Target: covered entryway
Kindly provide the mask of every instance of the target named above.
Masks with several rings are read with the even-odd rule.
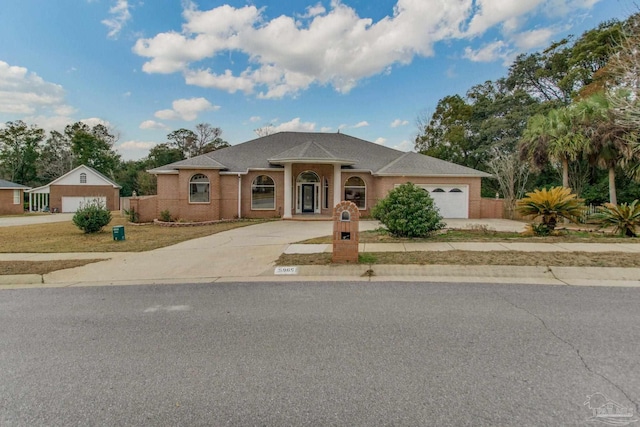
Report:
[[[296,213],[320,213],[320,178],[314,171],[305,171],[298,175],[296,182],[296,189],[297,196]]]
[[[79,209],[82,204],[97,201],[106,207],[107,198],[103,196],[96,196],[92,197],[62,196],[62,212],[75,212]]]
[[[469,218],[469,188],[465,185],[427,185],[421,184],[420,187],[428,191],[443,218]]]

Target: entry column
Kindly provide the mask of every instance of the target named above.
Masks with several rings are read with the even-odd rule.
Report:
[[[334,177],[333,175],[334,192],[333,190],[334,200],[333,205],[335,206],[339,204],[342,200],[342,191],[341,168],[341,164],[334,164]]]
[[[292,185],[292,164],[287,162],[284,166],[284,207],[283,218],[288,219],[292,218],[292,193],[291,189]]]

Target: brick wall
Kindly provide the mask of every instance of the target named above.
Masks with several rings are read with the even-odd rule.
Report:
[[[157,207],[158,197],[154,195],[155,196],[147,196],[133,197],[129,199],[129,209],[134,209],[137,214],[138,212],[138,222],[152,222],[153,220],[158,218],[158,214]]]
[[[246,218],[265,218],[282,217],[284,208],[284,170],[276,170],[272,171],[252,171],[247,174],[242,176],[242,216]],[[275,208],[272,210],[254,210],[251,205],[252,193],[252,184],[255,178],[261,175],[267,175],[273,179],[275,186]],[[237,213],[237,176],[235,185],[236,195],[235,199],[236,203],[236,215]]]
[[[218,170],[207,170],[191,169],[189,170],[181,170],[179,174],[163,175],[158,175],[158,195],[157,210],[158,216],[161,211],[168,210],[174,219],[188,221],[207,221],[220,219],[220,200],[221,196],[220,175]],[[210,192],[209,202],[197,203],[193,203],[189,201],[189,184],[192,177],[197,174],[203,174],[209,178]]]
[[[119,201],[119,189],[112,187],[114,186],[82,185],[73,186],[71,185],[50,185],[50,208],[52,211],[57,208],[59,212],[62,212],[62,197],[107,197],[106,207],[111,211],[120,210]]]
[[[480,206],[480,218],[504,218],[504,200],[502,199],[482,198]]]
[[[357,206],[353,202],[343,201],[335,207],[333,215],[333,244],[332,261],[335,263],[358,262],[359,244],[359,220],[360,212]],[[349,221],[343,221],[342,216],[343,212],[347,212],[349,216]],[[349,233],[349,240],[343,239],[343,233]]]
[[[477,177],[407,177],[403,178],[399,177],[381,177],[376,179],[375,195],[377,199],[384,198],[395,185],[410,182],[417,184],[431,184],[454,185],[468,185],[469,189],[469,219],[481,218],[481,178]]]
[[[0,215],[13,215],[20,214],[24,213],[24,204],[23,206],[24,195],[23,190],[19,190],[20,192],[20,204],[14,204],[14,189],[0,189]]]

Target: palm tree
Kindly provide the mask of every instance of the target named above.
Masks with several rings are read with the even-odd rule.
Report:
[[[520,153],[521,157],[530,161],[535,168],[540,168],[550,161],[560,162],[562,166],[562,177],[563,187],[569,188],[569,162],[574,161],[584,152],[586,145],[586,139],[577,126],[575,112],[569,106],[549,111],[546,116],[539,114],[532,117],[529,121],[520,142]]]
[[[615,170],[617,166],[624,166],[631,162],[637,156],[637,152],[634,148],[634,143],[637,139],[636,133],[616,119],[608,99],[602,94],[597,94],[577,103],[574,109],[583,129],[583,133],[589,141],[589,158],[591,163],[608,170],[609,180],[609,200],[611,204],[616,205],[617,201],[615,179]]]

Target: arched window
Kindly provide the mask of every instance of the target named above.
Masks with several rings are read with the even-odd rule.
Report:
[[[264,175],[260,175],[255,178],[252,183],[252,187],[251,210],[275,210],[275,183],[271,177]]]
[[[300,173],[297,179],[298,184],[299,183],[318,183],[320,180],[318,176],[315,172],[310,171],[306,171],[301,173]]]
[[[210,187],[209,180],[207,176],[202,174],[196,174],[191,177],[190,182],[190,192],[189,199],[190,203],[208,203],[210,198]]]
[[[85,184],[87,181],[87,177],[86,173],[82,172],[84,173],[80,173],[80,182],[81,184]]]
[[[361,177],[354,176],[347,179],[345,186],[344,200],[354,202],[359,209],[366,209],[366,186],[364,181]]]
[[[431,191],[434,193],[443,193],[446,191],[441,188],[437,188]]]
[[[449,191],[451,193],[462,193],[462,190],[458,188],[454,188]]]

